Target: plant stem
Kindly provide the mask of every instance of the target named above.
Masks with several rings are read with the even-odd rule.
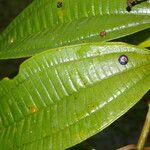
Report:
[[[140,137],[138,141],[137,148],[137,150],[143,150],[144,148],[145,143],[147,139],[150,129],[150,100],[148,103],[148,107],[149,107],[145,122],[141,133]]]

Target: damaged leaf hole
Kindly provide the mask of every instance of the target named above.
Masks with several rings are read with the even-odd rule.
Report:
[[[63,4],[61,1],[58,1],[57,4],[57,8],[62,8]]]

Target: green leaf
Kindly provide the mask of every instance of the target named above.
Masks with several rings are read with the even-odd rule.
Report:
[[[146,39],[146,40],[139,44],[140,47],[150,47],[150,37]]]
[[[13,79],[5,79],[0,82],[0,149],[5,150],[58,150],[65,149],[74,145],[101,131],[134,106],[150,88],[150,51],[145,49],[121,43],[95,43],[93,44],[83,44],[59,48],[43,52],[29,59],[22,64],[18,75]],[[129,62],[125,65],[121,65],[118,60],[122,55],[127,55]]]
[[[0,59],[16,58],[23,57],[28,57],[40,52],[51,48],[80,43],[86,42],[103,41],[107,41],[128,35],[150,27],[150,1],[147,1],[133,7],[131,12],[127,12],[126,8],[127,6],[126,0],[63,0],[62,3],[62,7],[57,9],[57,3],[61,1],[61,0],[36,0],[16,18],[0,36]]]

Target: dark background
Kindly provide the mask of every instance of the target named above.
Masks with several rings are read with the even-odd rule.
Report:
[[[146,101],[145,103],[142,99],[138,104],[122,117],[115,122],[107,128],[98,134],[92,137],[78,145],[72,148],[69,149],[74,150],[90,150],[94,149],[99,150],[114,150],[123,146],[130,144],[136,144],[145,119],[146,114],[147,110]],[[8,24],[12,21],[14,17],[18,15],[32,0],[0,0],[0,32],[2,32]],[[0,61],[0,79],[1,79],[6,76],[12,77],[17,74],[17,70],[20,64],[23,60],[22,59],[20,60]],[[150,139],[149,137],[147,144],[148,145],[149,144],[150,146]]]

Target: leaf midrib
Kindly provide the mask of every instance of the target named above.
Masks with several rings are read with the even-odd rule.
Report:
[[[96,16],[91,16],[79,18],[77,20],[67,21],[69,22],[60,23],[60,25],[65,25],[69,23],[71,24],[72,22],[76,22],[81,20],[85,18],[85,19],[89,18],[87,19],[91,19],[91,18],[99,16],[100,17],[107,16],[116,15],[114,16],[118,15],[117,16],[121,15],[119,16],[125,16],[123,15],[128,16],[126,15],[131,16],[132,14],[133,18],[135,16],[147,16],[148,18],[147,14],[143,13],[138,14],[134,13],[136,14],[132,13],[130,14],[126,13],[122,14],[120,11],[120,13],[116,14],[118,13],[114,14],[116,13],[112,14],[107,14],[107,13],[102,15],[100,14],[94,15]],[[18,45],[23,42],[23,41],[27,39],[32,38],[32,36],[38,36],[38,34],[40,34],[47,30],[51,30],[46,32],[49,32],[55,30],[56,30],[57,26],[55,24],[54,28],[50,29],[48,28],[50,27],[44,28],[41,30],[37,32],[32,32],[32,34],[29,34],[21,40],[15,41],[17,44],[14,43],[14,45],[17,45],[18,43]],[[12,32],[13,28],[16,28],[14,27],[18,26],[19,23],[22,23],[20,22],[16,24],[12,27],[11,31],[10,29],[7,33],[6,32],[4,37],[2,32],[1,34],[0,37],[0,44],[4,39],[5,41],[5,39],[9,33],[10,32]],[[149,23],[150,23],[147,19],[146,22],[147,20],[146,24]],[[7,47],[8,50],[10,45]],[[19,37],[17,38],[21,38],[23,37]]]
[[[32,73],[21,82],[18,82],[18,84],[22,83],[21,84],[28,79],[33,77],[34,75],[39,74],[39,73],[44,71],[48,69],[52,69],[58,66],[59,66],[63,65],[62,66],[67,64],[80,61],[89,60],[101,57],[105,57],[109,56],[113,54],[115,55],[117,54],[121,54],[125,52],[121,51],[122,52],[113,52],[111,53],[93,56],[87,57],[89,56],[81,58],[80,57],[76,59],[63,62],[57,63],[59,64],[55,64],[52,66],[44,66],[44,68],[41,67],[41,70],[36,70],[36,72],[31,72],[33,73],[29,72]],[[132,52],[124,51],[130,54],[134,54],[136,52]],[[37,65],[38,67],[38,65],[35,59],[33,58],[34,61]],[[22,75],[26,72],[23,72],[24,70],[23,71],[22,69],[22,74],[20,74],[20,76]],[[102,63],[103,62],[104,62],[103,58],[101,61],[98,61]],[[145,55],[150,55],[148,54],[144,53],[146,54],[142,54]],[[138,61],[137,62],[140,60],[137,58]],[[142,65],[143,61],[142,63],[139,65]],[[147,62],[146,60],[144,63]],[[146,63],[149,64],[150,62]],[[16,85],[17,87],[17,84]]]

